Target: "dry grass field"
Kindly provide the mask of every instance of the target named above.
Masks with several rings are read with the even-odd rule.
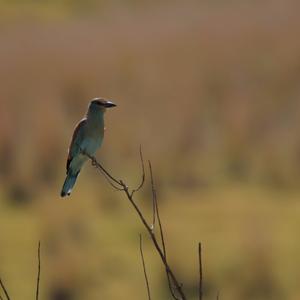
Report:
[[[14,300],[34,298],[37,261],[36,252],[38,240],[42,241],[41,299],[143,299],[147,297],[139,253],[139,233],[145,232],[123,195],[113,190],[91,165],[85,166],[71,197],[63,200],[58,197],[65,173],[66,153],[74,125],[84,116],[89,99],[98,96],[112,99],[119,105],[106,115],[106,137],[97,158],[115,174],[135,186],[140,180],[139,147],[142,143],[145,158],[152,160],[170,260],[191,299],[197,299],[197,241],[203,242],[204,299],[215,299],[219,290],[221,300],[299,299],[300,270],[298,231],[300,227],[300,119],[300,33],[299,4],[294,0],[246,1],[93,1],[15,1],[2,0],[0,7],[0,275]],[[163,268],[150,242],[145,235],[144,249],[153,299],[170,299]],[[137,197],[150,219],[151,215],[150,181]]]

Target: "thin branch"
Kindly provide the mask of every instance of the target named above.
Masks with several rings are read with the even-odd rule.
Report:
[[[150,174],[151,185],[152,195],[152,220],[153,232],[155,228],[155,224],[157,211],[156,206],[157,208],[157,196],[155,188],[153,175],[151,163],[149,160],[148,162]],[[166,253],[164,245],[164,242],[163,244],[163,248],[165,257],[166,257]]]
[[[163,251],[159,245],[157,240],[153,232],[152,231],[152,227],[148,224],[139,208],[131,197],[127,186],[122,182],[122,183],[124,187],[124,192],[125,192],[128,199],[138,214],[142,223],[143,223],[150,236],[157,251],[163,263],[173,282],[175,287],[182,299],[182,300],[186,300],[186,297],[182,289],[182,287],[177,280],[173,272],[167,262],[164,255]]]
[[[119,187],[114,183],[115,180],[110,179],[110,177],[106,174],[106,170],[105,172],[102,170],[105,170],[100,164],[95,162],[95,160],[92,161],[92,166],[94,166],[104,177],[107,181],[114,189],[118,191],[122,191],[124,189]]]
[[[202,263],[202,246],[200,242],[198,244],[198,252],[199,268],[199,300],[202,300],[203,294],[203,280]]]
[[[218,290],[216,300],[220,300],[219,299],[220,292]]]
[[[98,168],[98,166],[92,163],[92,165],[96,167],[104,177],[106,180],[115,190],[119,191],[123,191],[123,188],[120,188],[113,183],[109,177],[107,177],[107,175],[103,172],[101,168]]]
[[[39,240],[38,247],[38,269],[37,276],[36,291],[36,300],[40,299],[39,298],[39,294],[40,278],[41,263],[40,254],[40,244],[41,244]]]
[[[125,193],[127,198],[130,202],[134,209],[137,213],[141,221],[148,232],[148,233],[151,238],[155,248],[159,255],[166,269],[166,271],[169,275],[174,285],[175,290],[177,291],[180,296],[182,300],[186,300],[186,297],[183,291],[182,286],[178,281],[175,276],[168,263],[165,257],[164,251],[159,244],[152,229],[152,226],[148,224],[143,214],[135,202],[133,198],[132,192],[129,191],[129,188],[125,182],[121,180],[118,180],[112,176],[109,172],[105,170],[101,164],[99,164],[95,158],[85,153],[91,160],[93,165],[100,169],[111,179],[121,187],[120,189]],[[179,298],[173,296],[174,300]],[[173,294],[171,289],[171,293]]]
[[[98,163],[95,157],[93,157],[86,153],[83,154],[87,155],[91,160],[92,158],[92,164],[98,167],[103,171],[106,176],[107,176],[113,181],[117,184],[121,185],[120,181],[116,179],[107,171],[106,170],[103,166]]]
[[[101,164],[97,162],[96,158],[85,152],[86,151],[81,150],[81,152],[82,154],[87,156],[91,161],[92,162],[92,166],[96,167],[104,176],[111,186],[117,190],[122,191],[123,189],[119,179],[118,180],[111,175]],[[118,187],[119,186],[121,187]]]
[[[134,193],[138,192],[143,186],[145,181],[145,166],[143,157],[142,148],[140,144],[140,148],[139,151],[141,163],[142,171],[141,181],[138,187],[137,188],[132,190],[131,196],[133,197]]]
[[[0,285],[7,299],[8,300],[10,300],[9,294],[8,293],[3,282],[2,281],[0,277]]]
[[[150,291],[148,278],[147,274],[146,269],[144,258],[142,244],[142,236],[141,234],[139,235],[140,239],[140,251],[142,262],[143,269],[144,273],[145,279],[147,290],[148,300],[151,300],[151,296]]]
[[[155,214],[157,217],[159,225],[160,230],[160,234],[163,248],[163,250],[165,258],[166,258],[166,249],[164,237],[161,221],[158,207],[157,196],[155,187],[153,174],[151,162],[149,161],[148,161],[150,173],[152,190],[153,201],[154,203]]]
[[[165,242],[164,236],[163,229],[160,217],[158,204],[156,191],[154,182],[154,178],[152,169],[152,165],[150,161],[148,161],[150,174],[152,191],[153,207],[154,212],[153,215],[153,223],[155,223],[155,216],[157,216],[159,226],[160,234],[163,250],[164,255],[166,262],[167,260],[167,256]],[[166,272],[169,288],[169,289],[174,299],[178,300],[178,298],[175,294],[174,290],[173,289],[168,270],[166,268]],[[154,224],[153,227],[154,229]]]

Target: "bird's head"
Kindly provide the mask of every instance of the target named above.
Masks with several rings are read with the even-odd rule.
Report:
[[[111,108],[116,106],[117,105],[112,102],[104,99],[99,98],[96,98],[92,99],[89,105],[89,112],[97,112],[102,111],[100,112],[105,112],[107,108]]]

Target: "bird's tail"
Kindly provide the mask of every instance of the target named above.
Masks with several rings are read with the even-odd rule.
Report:
[[[76,180],[78,176],[79,172],[75,174],[69,173],[68,173],[63,185],[61,193],[61,197],[69,196],[71,193],[72,189],[75,184]]]

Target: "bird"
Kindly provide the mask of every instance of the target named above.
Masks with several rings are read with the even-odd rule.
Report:
[[[68,151],[68,154],[66,166],[66,177],[61,192],[61,197],[69,196],[71,193],[81,169],[88,158],[88,156],[94,156],[96,152],[101,146],[103,141],[105,128],[104,123],[104,115],[107,109],[117,106],[111,101],[100,98],[95,98],[90,101],[86,115],[75,127],[74,131]]]

